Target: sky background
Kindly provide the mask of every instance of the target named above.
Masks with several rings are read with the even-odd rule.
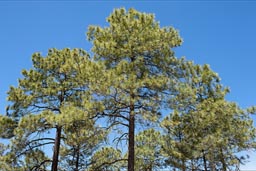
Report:
[[[89,25],[95,25],[106,26],[106,18],[112,12],[114,8],[124,7],[127,9],[131,7],[144,12],[154,13],[161,26],[172,26],[179,30],[180,34],[184,41],[183,45],[175,49],[177,57],[185,56],[187,59],[192,60],[197,64],[209,64],[214,71],[218,73],[222,80],[223,85],[230,87],[231,92],[227,97],[228,100],[235,101],[242,107],[248,107],[252,105],[256,105],[256,57],[255,53],[256,49],[256,2],[248,1],[210,1],[206,2],[196,1],[138,1],[106,1],[40,1],[36,2],[28,1],[0,1],[0,8],[0,113],[5,113],[5,106],[8,104],[6,100],[6,93],[11,85],[17,86],[17,81],[21,76],[21,70],[31,68],[31,55],[35,52],[41,52],[44,56],[49,48],[82,48],[90,52],[91,45],[86,39],[85,34]],[[242,167],[243,170],[256,169],[256,154],[252,152],[248,152],[251,156],[251,162]]]

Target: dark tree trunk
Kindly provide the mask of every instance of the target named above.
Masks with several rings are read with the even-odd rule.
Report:
[[[61,136],[61,132],[62,128],[58,126],[56,128],[56,136],[55,138],[54,149],[52,163],[51,171],[58,171],[58,162],[59,152],[60,146]]]
[[[204,150],[202,150],[203,155],[204,169],[206,171],[207,171],[207,162]]]
[[[135,129],[135,117],[134,104],[132,101],[130,104],[130,109],[129,126],[129,132],[128,139],[129,137],[128,142],[129,140],[128,145],[128,171],[134,171],[135,161],[134,159],[135,155],[135,151],[134,147],[135,143],[134,139]],[[135,96],[131,95],[131,98],[134,99],[134,97]]]
[[[80,159],[79,146],[76,150],[75,148],[76,152],[76,158],[75,167],[75,171],[79,171],[79,157]]]

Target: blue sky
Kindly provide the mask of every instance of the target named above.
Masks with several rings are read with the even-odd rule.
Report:
[[[247,107],[252,105],[256,105],[256,66],[256,57],[255,53],[256,47],[256,2],[244,1],[223,1],[225,2],[215,1],[204,2],[196,1],[147,1],[108,1],[103,1],[44,1],[33,2],[29,1],[4,1],[0,2],[0,95],[0,113],[4,113],[6,104],[6,93],[11,85],[17,85],[17,79],[21,77],[20,73],[22,69],[31,67],[31,55],[35,52],[41,52],[45,55],[49,48],[82,48],[89,51],[91,45],[86,39],[85,35],[88,25],[107,25],[105,19],[113,10],[113,8],[123,7],[128,8],[133,7],[139,11],[154,13],[161,26],[172,26],[178,29],[184,41],[183,45],[175,50],[178,57],[183,56],[199,64],[210,64],[211,68],[220,75],[223,84],[231,88],[231,92],[228,96],[229,100],[235,101],[243,107]],[[252,155],[251,162],[247,164],[241,169],[256,169],[256,155],[250,152]]]

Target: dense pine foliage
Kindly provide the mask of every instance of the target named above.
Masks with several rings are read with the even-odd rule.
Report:
[[[255,112],[255,108],[242,109],[237,103],[226,100],[225,96],[229,93],[229,89],[221,84],[219,76],[206,65],[197,65],[183,57],[176,57],[174,51],[176,47],[181,46],[182,40],[177,31],[172,27],[161,27],[152,14],[142,13],[133,9],[126,10],[122,8],[113,11],[107,19],[109,25],[105,27],[95,26],[89,26],[87,34],[88,39],[93,45],[90,54],[81,49],[50,49],[45,56],[39,53],[32,54],[33,67],[29,70],[23,70],[17,86],[12,86],[8,92],[9,105],[5,115],[0,115],[0,138],[8,140],[8,144],[0,143],[0,171],[120,171],[124,170],[135,171],[170,170],[177,171],[214,171],[221,170],[225,171],[238,169],[247,159],[246,150],[255,149],[255,140],[256,132],[250,115]]]

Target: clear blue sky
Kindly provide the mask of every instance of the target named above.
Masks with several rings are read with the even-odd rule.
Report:
[[[22,76],[20,73],[22,69],[31,67],[31,55],[35,52],[41,52],[46,55],[48,48],[63,48],[68,47],[73,48],[77,47],[90,51],[90,44],[86,39],[85,35],[88,25],[93,24],[102,26],[106,25],[105,18],[112,12],[113,8],[124,7],[128,8],[133,7],[138,10],[145,12],[155,13],[156,19],[160,21],[160,26],[173,26],[179,30],[184,42],[182,46],[176,49],[176,56],[183,56],[199,64],[210,64],[213,70],[220,74],[223,84],[231,88],[231,93],[228,97],[229,100],[235,101],[243,107],[247,107],[256,104],[256,66],[256,2],[230,1],[221,2],[217,1],[204,2],[196,1],[192,2],[188,1],[181,2],[175,1],[151,1],[147,2],[143,1],[109,1],[105,0],[100,2],[90,1],[85,2],[79,1],[42,1],[38,2],[24,1],[4,1],[0,2],[0,107],[0,113],[4,113],[6,104],[6,93],[11,85],[17,85],[17,79]],[[253,154],[250,163],[246,164],[242,169],[256,169],[256,155]]]

